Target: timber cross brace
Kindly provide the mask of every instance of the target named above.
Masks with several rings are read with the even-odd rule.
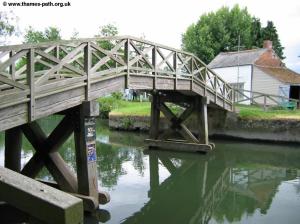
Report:
[[[184,95],[178,92],[163,91],[159,92],[155,91],[152,93],[150,131],[150,139],[146,139],[145,141],[151,148],[155,147],[178,151],[197,152],[197,151],[204,152],[208,152],[214,148],[214,143],[209,143],[208,136],[207,104],[209,103],[206,97]],[[197,132],[195,136],[187,127],[184,123],[193,113],[196,113],[197,121]],[[186,109],[178,116],[167,106],[167,102],[179,105]],[[161,111],[170,124],[167,130],[160,130],[159,123],[160,125],[160,119]],[[175,139],[176,134],[181,136],[184,139]]]
[[[42,181],[42,182],[64,191],[68,192],[82,199],[85,211],[92,211],[98,208],[100,204],[104,204],[108,203],[110,199],[107,193],[98,191],[98,185],[97,166],[95,117],[99,112],[98,103],[95,101],[91,102],[85,101],[82,105],[59,113],[65,116],[48,136],[45,134],[37,122],[32,122],[16,128],[10,129],[5,132],[5,166],[10,169],[32,178],[36,178],[41,170],[45,166],[56,182],[50,182]],[[70,170],[58,151],[63,144],[70,136],[74,132],[77,172],[77,176]],[[21,165],[22,131],[36,152],[21,171]]]

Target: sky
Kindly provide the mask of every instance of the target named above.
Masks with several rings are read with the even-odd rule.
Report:
[[[59,28],[64,39],[68,39],[73,34],[75,29],[79,34],[79,38],[92,37],[99,32],[99,27],[111,23],[118,27],[120,35],[129,35],[139,37],[144,36],[148,40],[160,43],[171,47],[180,48],[182,35],[186,30],[189,25],[196,22],[202,14],[217,10],[223,6],[231,7],[238,3],[242,7],[246,7],[251,15],[260,18],[263,26],[265,26],[268,20],[273,21],[277,29],[282,44],[285,48],[284,53],[286,57],[285,62],[288,67],[300,73],[300,0],[294,0],[277,1],[267,0],[263,1],[253,0],[175,0],[98,0],[51,0],[52,3],[59,2],[70,2],[72,6],[64,7],[15,7],[3,6],[3,2],[47,2],[50,0],[0,0],[0,10],[12,10],[19,19],[19,24],[20,30],[23,31],[30,25],[39,31],[49,26],[55,26]]]

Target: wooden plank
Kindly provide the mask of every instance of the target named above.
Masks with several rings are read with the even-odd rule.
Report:
[[[113,79],[109,79],[102,81],[101,80],[98,82],[92,84],[91,89],[90,97],[93,98],[99,98],[100,96],[104,96],[116,91],[124,90],[125,86],[125,78],[124,76],[120,76],[118,77]]]
[[[174,88],[175,82],[173,76],[172,79],[167,78],[169,77],[163,78],[159,78],[157,77],[156,89],[167,90],[174,90]]]
[[[22,50],[18,52],[12,56],[7,59],[9,60],[4,61],[6,62],[0,63],[0,71],[4,71],[5,69],[13,64],[19,59],[26,55],[28,51],[29,50]]]
[[[148,60],[144,52],[139,49],[134,43],[134,42],[130,40],[130,44],[138,54],[142,56],[142,58],[145,62],[147,64],[153,69],[154,67],[152,63]]]
[[[43,94],[44,95],[48,93],[48,95],[54,94],[51,92],[55,92],[57,90],[62,89],[66,89],[66,87],[76,86],[78,84],[84,84],[87,77],[83,76],[79,76],[79,77],[68,78],[56,79],[49,81],[49,83],[36,87],[36,91],[37,97],[38,97]],[[69,89],[68,87],[67,89]]]
[[[116,52],[125,44],[127,40],[122,40],[121,42],[116,45],[110,50],[109,51],[104,49],[93,43],[91,43],[91,45],[94,49],[99,51],[108,56],[105,57],[108,57],[122,65],[126,65],[126,62],[123,61],[122,58],[117,58],[117,57],[113,55],[118,53]]]
[[[36,110],[36,117],[37,119],[40,118],[63,111],[81,104],[82,101],[84,101],[85,97],[84,95],[79,95],[81,96],[77,96],[61,101],[57,102],[53,104],[42,107]]]
[[[181,142],[162,140],[146,139],[145,142],[149,147],[154,147],[161,148],[172,151],[194,152],[207,152],[212,150],[212,148],[210,145],[202,144],[191,143]]]
[[[130,67],[140,60],[143,59],[143,55],[140,55],[136,56],[128,62],[129,64],[128,63],[129,67]],[[146,54],[154,48],[154,46],[150,46],[150,47],[145,48],[143,54]]]
[[[63,192],[17,173],[6,168],[0,167],[0,198],[15,207],[27,213],[41,221],[48,224],[57,223],[66,224],[83,223],[83,207],[82,200]]]
[[[131,75],[130,80],[131,78],[130,83],[130,87],[133,89],[151,89],[151,91],[154,87],[153,88],[154,80],[153,82],[154,78],[152,77],[147,77],[135,76]]]
[[[27,111],[27,107],[26,103],[22,103],[20,104],[8,107],[1,109],[0,110],[0,121],[1,121],[8,118],[16,116],[20,114],[26,113]],[[0,125],[1,127],[1,122]]]
[[[24,90],[28,89],[28,86],[27,86],[23,84],[8,78],[3,75],[3,72],[0,72],[0,82],[10,85],[10,86],[15,87],[19,89]]]
[[[157,48],[157,51],[159,55],[160,55],[163,60],[157,67],[160,67],[162,63],[163,64],[165,62],[171,70],[171,71],[176,72],[176,67],[174,67],[167,61],[170,56],[171,58],[171,55],[176,55],[176,52],[171,52],[166,58],[164,55],[160,49],[161,48]]]
[[[52,105],[75,97],[80,96],[84,97],[85,95],[85,90],[84,86],[81,86],[81,87],[74,89],[66,89],[66,91],[62,91],[57,93],[53,93],[50,95],[48,94],[41,97],[40,95],[36,101],[36,108],[39,109],[44,107],[48,107]]]
[[[44,82],[48,80],[49,76],[60,70],[62,68],[67,64],[71,62],[69,61],[72,60],[79,52],[83,50],[86,44],[81,44],[77,47],[58,62],[58,64],[54,66],[42,76],[35,81],[36,86],[37,85],[41,85]],[[82,72],[80,70],[73,66],[69,64],[68,69],[71,68],[73,72],[80,74],[82,74]],[[60,60],[54,57],[52,57],[56,59],[54,61]],[[80,72],[77,71],[79,70]]]
[[[27,113],[23,113],[21,114],[7,118],[3,120],[1,120],[0,127],[0,131],[2,131],[15,127],[19,126],[28,122],[28,115]]]
[[[81,45],[81,46],[72,52],[63,59],[58,59],[55,57],[40,50],[36,49],[36,53],[45,58],[58,64],[52,68],[54,69],[51,72],[52,75],[52,72],[57,72],[59,68],[60,69],[64,67],[77,74],[81,75],[85,75],[85,73],[71,64],[67,64],[72,58],[76,56],[76,53],[79,53],[84,47],[84,45]],[[61,66],[58,66],[59,65]],[[53,71],[54,70],[56,71]]]

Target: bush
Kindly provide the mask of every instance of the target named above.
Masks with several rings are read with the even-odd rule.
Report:
[[[123,96],[124,95],[120,92],[114,92],[110,95],[117,100],[121,100]]]
[[[121,92],[115,92],[110,95],[112,96],[103,97],[99,99],[100,109],[100,117],[106,119],[109,117],[109,113],[114,109],[118,108],[118,104],[119,105],[123,95]]]
[[[100,109],[100,117],[106,119],[109,117],[109,113],[112,109],[116,107],[116,100],[115,98],[110,96],[111,97],[104,97],[99,99]]]

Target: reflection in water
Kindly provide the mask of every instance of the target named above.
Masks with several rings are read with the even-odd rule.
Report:
[[[204,155],[200,154],[172,153],[164,151],[143,150],[143,141],[147,135],[135,133],[109,131],[106,124],[102,121],[97,122],[97,145],[99,177],[99,187],[111,194],[111,203],[100,207],[110,212],[110,219],[107,223],[234,223],[299,223],[300,195],[300,150],[290,146],[285,146],[216,141],[217,148],[211,153]],[[64,145],[60,152],[71,168],[76,170],[75,162],[74,143],[71,137]],[[59,121],[58,117],[39,121],[48,133]],[[31,146],[26,140],[23,149],[23,163],[32,156]],[[1,164],[3,164],[3,153],[4,137],[0,134],[0,152]],[[95,216],[86,217],[86,223],[99,223],[99,217]],[[39,177],[50,179],[47,171],[43,170]]]

